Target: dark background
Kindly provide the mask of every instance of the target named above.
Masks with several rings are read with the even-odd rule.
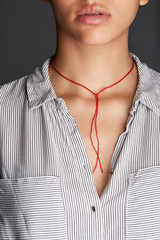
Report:
[[[44,3],[40,0],[1,0],[0,9],[0,67],[1,65],[0,74],[0,85],[9,82],[33,72],[35,68],[44,62],[47,58],[55,53],[56,45],[56,33],[54,16],[51,9],[50,4]],[[129,45],[130,51],[134,53],[139,57],[141,61],[146,63],[150,67],[160,72],[160,16],[159,12],[160,8],[160,0],[150,0],[146,6],[140,6],[137,16],[130,29]]]

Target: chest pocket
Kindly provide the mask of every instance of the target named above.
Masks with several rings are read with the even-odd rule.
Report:
[[[39,177],[32,177],[12,179],[0,179],[0,239],[3,240],[21,240],[28,240],[32,239],[41,240],[49,240],[66,239],[65,215],[61,187],[60,177],[56,176],[43,176]]]
[[[129,186],[127,195],[126,210],[126,239],[129,240],[160,240],[160,166],[155,166],[146,168],[143,169],[139,169],[137,173],[131,174],[129,180]]]

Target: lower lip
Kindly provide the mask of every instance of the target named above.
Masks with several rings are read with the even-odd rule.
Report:
[[[77,18],[81,23],[89,25],[97,25],[102,23],[106,21],[110,18],[110,15],[79,15]]]

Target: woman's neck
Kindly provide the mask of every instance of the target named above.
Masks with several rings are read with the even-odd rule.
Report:
[[[52,60],[54,65],[61,74],[70,79],[85,86],[91,90],[96,93],[105,87],[109,86],[118,81],[122,78],[128,73],[132,66],[133,62],[129,52],[127,42],[123,41],[126,37],[120,41],[112,41],[112,44],[107,43],[106,45],[96,46],[89,46],[76,43],[63,38],[63,43],[59,42],[56,52]],[[54,81],[54,84],[58,87],[64,92],[79,94],[84,96],[84,94],[88,95],[90,93],[88,91],[84,91],[81,87],[66,80],[62,77],[50,66],[49,70],[51,82]],[[114,89],[110,91],[113,91],[118,88],[121,92],[125,88],[133,84],[128,81],[131,79],[136,83],[138,79],[138,71],[135,65],[133,70],[121,83],[110,89]]]

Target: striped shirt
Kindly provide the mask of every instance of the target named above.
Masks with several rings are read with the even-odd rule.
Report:
[[[91,166],[85,146],[75,120],[67,108],[64,100],[57,97],[49,78],[48,69],[51,56],[31,74],[1,86],[0,91],[0,240],[108,240],[160,240],[160,234],[160,74],[146,65],[135,54],[130,54],[138,66],[139,81],[130,111],[125,130],[119,137],[111,160],[110,167],[115,169],[100,198],[95,188]]]

